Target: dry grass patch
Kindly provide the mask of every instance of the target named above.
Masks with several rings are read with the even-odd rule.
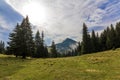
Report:
[[[93,69],[87,69],[84,71],[89,72],[98,73],[102,71],[99,70]]]

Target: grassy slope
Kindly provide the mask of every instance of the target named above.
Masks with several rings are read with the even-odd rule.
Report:
[[[114,51],[109,51],[98,53],[86,55],[78,57],[63,58],[49,59],[31,59],[23,60],[18,58],[6,56],[4,55],[0,55],[0,80],[120,80],[120,49],[118,49]]]

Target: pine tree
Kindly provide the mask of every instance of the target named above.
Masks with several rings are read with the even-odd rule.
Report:
[[[78,55],[82,55],[81,52],[81,44],[82,43],[78,42],[77,51]]]
[[[105,29],[102,34],[101,32],[100,39],[100,45],[101,49],[100,47],[101,50],[99,51],[103,51],[107,49],[106,43],[107,41],[107,31]]]
[[[116,43],[117,39],[116,41],[116,35],[115,30],[113,25],[111,23],[111,32],[110,30],[111,37],[110,35],[111,41],[111,46],[112,44],[111,49],[115,49],[116,47]]]
[[[88,44],[87,49],[87,53],[92,53],[92,43],[90,42],[92,42],[90,34],[88,34]]]
[[[96,50],[97,48],[96,52],[99,52],[101,50],[100,43],[100,38],[98,33],[97,31],[96,42],[97,45]]]
[[[115,46],[116,36],[116,35],[113,25],[111,23],[111,28],[108,27],[107,30],[107,49],[110,49],[115,48],[116,44]]]
[[[20,26],[20,33],[19,37],[21,38],[20,43],[21,41],[20,49],[20,53],[21,51],[22,58],[26,58],[26,56],[32,56],[32,53],[34,53],[34,41],[33,40],[31,27],[28,16],[24,19],[23,20]]]
[[[55,42],[53,40],[51,47],[51,53],[52,57],[56,58],[57,56],[57,52]]]
[[[49,57],[49,55],[48,50],[46,45],[44,48],[44,50],[45,58]]]
[[[5,45],[3,41],[0,41],[0,52],[2,55],[5,51]]]
[[[85,23],[83,25],[83,34],[82,45],[82,49],[81,50],[82,54],[86,54],[90,52],[90,46],[89,48],[90,44],[91,41],[90,40],[90,35],[88,33],[87,27]]]
[[[10,41],[8,43],[9,47],[8,45],[7,51],[8,53],[6,54],[14,54],[17,58],[17,56],[22,54],[19,53],[19,48],[20,44],[21,44],[19,40],[22,38],[19,37],[20,31],[20,26],[17,22],[17,24],[15,28],[12,33],[10,33],[9,37]]]
[[[40,46],[41,50],[42,56],[44,59],[46,57],[45,53],[45,49],[44,40],[44,32],[42,30],[41,39],[41,48]]]
[[[97,52],[97,44],[98,46],[97,42],[97,38],[95,34],[94,30],[92,30],[91,42],[91,46],[92,48],[91,52]]]
[[[42,42],[39,31],[38,30],[35,36],[35,54],[33,56],[38,58],[42,57],[41,50],[41,44]]]
[[[116,24],[116,30],[115,28],[116,38],[116,42],[115,40],[116,44],[116,48],[120,47],[120,22]]]
[[[44,45],[44,33],[42,31],[41,37],[39,32],[38,30],[35,36],[35,55],[34,53],[33,57],[40,58],[44,58],[48,57],[48,53],[47,46]]]
[[[17,56],[22,56],[22,58],[26,58],[27,56],[31,56],[34,51],[34,43],[32,35],[31,24],[30,26],[28,15],[25,19],[24,18],[21,24],[22,25],[18,25],[18,23],[14,31],[12,32],[14,33],[10,33],[9,38],[10,36],[9,40],[10,38],[10,42],[8,42],[9,47],[8,45],[8,51],[15,54],[17,58]]]

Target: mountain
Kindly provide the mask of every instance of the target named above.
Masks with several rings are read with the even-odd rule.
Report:
[[[77,42],[76,41],[69,38],[67,38],[61,43],[56,44],[57,51],[60,52],[65,53],[67,51],[71,51],[72,49],[76,48],[77,44]]]

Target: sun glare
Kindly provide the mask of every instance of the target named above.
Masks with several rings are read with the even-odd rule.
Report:
[[[40,4],[36,2],[29,2],[31,3],[27,4],[23,7],[23,11],[26,17],[27,14],[30,18],[30,21],[34,24],[40,24],[46,22],[47,18],[46,20],[47,16],[47,13],[45,7]]]

